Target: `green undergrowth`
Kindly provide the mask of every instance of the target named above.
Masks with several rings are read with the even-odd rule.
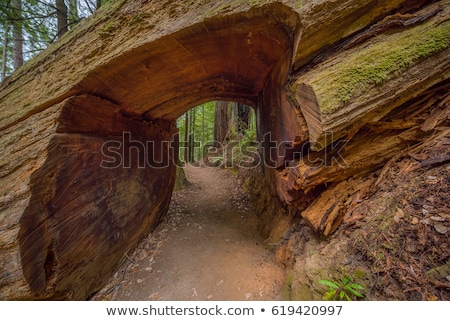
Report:
[[[341,61],[321,72],[317,73],[311,83],[315,89],[322,113],[333,113],[345,104],[351,101],[356,94],[364,91],[373,86],[380,86],[393,77],[397,76],[422,58],[427,57],[444,49],[450,45],[450,21],[439,25],[429,23],[418,26],[405,31],[385,36],[370,46],[361,49],[347,56]]]

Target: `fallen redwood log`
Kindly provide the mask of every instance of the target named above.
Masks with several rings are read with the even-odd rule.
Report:
[[[362,198],[369,190],[373,190],[384,174],[378,171],[389,164],[391,159],[410,156],[409,150],[417,146],[447,139],[450,132],[450,114],[449,93],[450,83],[447,81],[426,91],[420,96],[396,108],[378,122],[367,124],[348,141],[341,141],[335,142],[336,148],[328,148],[316,152],[312,151],[298,162],[282,170],[284,197],[286,202],[300,208],[307,208],[300,213],[311,225],[315,230],[325,235],[333,233],[339,225],[348,208],[347,204],[357,192]],[[437,156],[431,159],[418,159],[418,167],[423,167],[444,164],[449,160],[450,155],[441,143]],[[314,195],[316,189],[324,189],[325,185],[325,190],[312,202],[308,197],[309,193]],[[371,176],[375,174],[379,176],[376,182]]]
[[[341,138],[351,139],[353,134],[368,123],[374,123],[382,118],[395,108],[417,97],[426,89],[450,77],[450,36],[450,10],[447,3],[442,11],[434,10],[435,16],[420,24],[392,33],[379,34],[374,41],[355,46],[331,57],[297,78],[294,85],[294,94],[308,125],[311,146],[315,150],[321,150],[333,142]]]
[[[293,142],[286,159],[269,156],[276,166],[265,167],[273,192],[293,198],[287,202],[306,210],[311,201],[303,202],[303,194],[315,183],[307,178],[315,175],[300,168],[293,180],[278,171],[285,161],[297,163],[295,153],[307,145],[309,139],[317,140],[304,111],[295,107],[300,100],[287,89],[308,81],[295,74],[316,57],[348,36],[362,32],[391,12],[406,11],[422,6],[428,1],[384,0],[363,3],[357,0],[313,1],[300,5],[296,0],[251,2],[245,1],[178,1],[172,4],[154,1],[122,0],[112,2],[14,74],[0,88],[0,148],[6,152],[0,163],[0,262],[0,299],[84,299],[99,289],[132,248],[155,226],[167,209],[175,173],[173,165],[160,168],[141,166],[141,149],[149,140],[156,143],[151,155],[160,160],[170,147],[159,143],[172,141],[177,117],[195,105],[211,99],[236,100],[252,104],[257,108],[259,137],[269,133],[276,143]],[[331,218],[339,217],[336,207],[324,206],[327,220],[303,214],[313,225],[319,222],[319,231],[332,231],[336,225]],[[417,95],[435,83],[418,78]],[[438,22],[448,11],[444,0],[442,12],[426,21]],[[349,123],[359,125],[374,118],[349,119]],[[434,58],[447,54],[446,48],[433,53]],[[129,161],[130,166],[116,166],[118,161]],[[366,45],[361,43],[349,50],[357,51]],[[121,150],[111,140],[128,147]],[[102,167],[105,156],[111,167]],[[436,28],[449,25],[443,21]],[[130,133],[125,143],[123,133]],[[439,58],[439,67],[446,64]],[[388,110],[379,106],[384,115]],[[356,153],[355,160],[364,155]],[[358,175],[356,171],[345,175]],[[441,79],[449,76],[444,72]]]

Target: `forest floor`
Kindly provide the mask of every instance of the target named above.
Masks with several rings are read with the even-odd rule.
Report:
[[[106,286],[94,296],[92,300],[203,300],[281,300],[285,271],[275,263],[275,255],[266,248],[264,241],[258,231],[256,214],[236,176],[229,171],[217,168],[188,166],[184,169],[190,184],[182,190],[174,192],[169,211],[157,229],[144,239]]]

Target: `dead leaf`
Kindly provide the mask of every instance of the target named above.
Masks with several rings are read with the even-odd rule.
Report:
[[[414,217],[411,222],[411,224],[415,225],[419,223],[419,219],[416,217]]]
[[[402,209],[401,208],[397,208],[397,212],[396,214],[399,218],[403,218],[405,215]]]
[[[404,218],[405,215],[402,209],[401,208],[397,208],[397,211],[394,217],[394,219],[395,223],[399,223],[400,221],[400,219]]]
[[[441,234],[446,234],[448,230],[448,228],[441,223],[440,222],[436,222],[435,224],[434,222],[434,227],[437,232]]]

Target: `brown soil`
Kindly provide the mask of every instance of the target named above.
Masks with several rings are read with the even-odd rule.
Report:
[[[384,168],[377,175],[377,180],[363,199],[357,199],[358,195],[353,196],[357,201],[346,211],[343,223],[334,234],[325,239],[316,238],[311,230],[301,222],[278,252],[283,253],[289,257],[301,257],[301,260],[294,260],[288,279],[291,279],[289,298],[295,300],[321,300],[329,288],[318,283],[322,279],[341,281],[346,277],[363,286],[363,300],[439,300],[446,301],[450,300],[450,211],[449,198],[450,192],[449,135],[445,133],[430,141],[404,151],[386,163]]]
[[[281,300],[284,276],[284,270],[275,263],[274,254],[267,249],[263,240],[258,232],[256,214],[236,177],[229,171],[217,168],[201,168],[188,166],[185,170],[191,185],[180,191],[174,192],[169,211],[157,229],[142,241],[134,253],[127,256],[123,265],[110,281],[93,299],[98,300]]]

